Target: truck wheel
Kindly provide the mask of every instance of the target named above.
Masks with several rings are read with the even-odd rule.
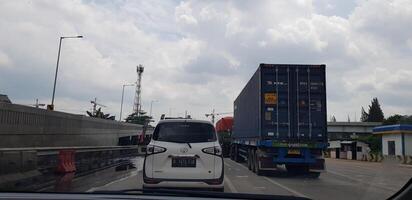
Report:
[[[260,169],[259,164],[259,159],[258,157],[257,152],[255,149],[253,152],[253,156],[254,160],[253,158],[254,164],[254,171],[258,176],[262,175],[262,172],[264,172]]]
[[[248,169],[251,170],[252,170],[252,164],[251,151],[252,150],[248,149],[248,156],[247,161]]]
[[[319,178],[319,177],[321,173],[319,172],[310,172],[310,177],[313,178]]]
[[[240,162],[240,158],[238,150],[238,146],[236,145],[235,144],[234,151],[234,161],[239,162]]]
[[[233,160],[234,160],[234,145],[231,145],[230,148],[230,159]]]

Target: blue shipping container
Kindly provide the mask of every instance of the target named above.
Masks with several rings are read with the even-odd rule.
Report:
[[[326,84],[325,79],[325,65],[306,65],[284,64],[260,64],[257,70],[236,99],[234,103],[234,121],[232,137],[235,140],[254,140],[263,145],[265,141],[270,141],[272,146],[274,141],[281,143],[308,143],[327,144]]]

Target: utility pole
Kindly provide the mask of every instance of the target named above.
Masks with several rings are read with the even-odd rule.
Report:
[[[92,114],[95,115],[96,115],[97,109],[96,110],[97,105],[102,106],[100,107],[105,107],[107,106],[97,103],[97,99],[95,96],[94,100],[91,100],[90,103],[93,104]]]
[[[158,102],[158,100],[152,100],[150,104],[150,109],[149,116],[152,117],[152,106],[154,102]]]
[[[42,103],[39,103],[38,99],[36,97],[36,101],[35,104],[29,104],[36,107],[37,108],[39,108],[41,105],[42,107],[46,105]]]
[[[64,37],[60,37],[59,44],[57,60],[55,73],[53,89],[52,96],[51,104],[47,106],[48,110],[54,110],[54,104],[55,94],[57,78],[59,66],[59,63],[61,51],[62,40],[68,38],[83,38],[83,36],[79,35],[77,36],[72,36]]]
[[[141,109],[141,85],[142,75],[144,71],[144,67],[140,64],[139,64],[136,69],[137,75],[138,75],[137,78],[135,94],[133,109],[133,112],[137,113],[137,118],[139,115],[139,113]]]
[[[123,104],[124,94],[124,90],[126,86],[133,86],[136,84],[123,84],[122,89],[121,105],[120,110],[119,121],[122,121],[122,116]]]
[[[204,115],[207,117],[211,116],[209,117],[211,117],[211,121],[214,125],[215,120],[215,116],[228,114],[232,114],[233,112],[218,113],[215,113],[215,108],[214,110],[213,108],[212,113],[208,113]]]

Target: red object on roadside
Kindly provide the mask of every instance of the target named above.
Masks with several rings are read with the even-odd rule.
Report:
[[[217,132],[232,131],[233,123],[233,117],[223,117],[223,118],[218,121],[217,120],[216,126],[216,130]]]
[[[75,151],[73,150],[60,150],[59,153],[59,162],[57,167],[56,172],[61,173],[68,173],[76,171],[75,160]]]

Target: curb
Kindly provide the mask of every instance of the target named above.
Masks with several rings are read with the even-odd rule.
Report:
[[[400,167],[408,168],[412,168],[412,165],[410,164],[399,164]]]

